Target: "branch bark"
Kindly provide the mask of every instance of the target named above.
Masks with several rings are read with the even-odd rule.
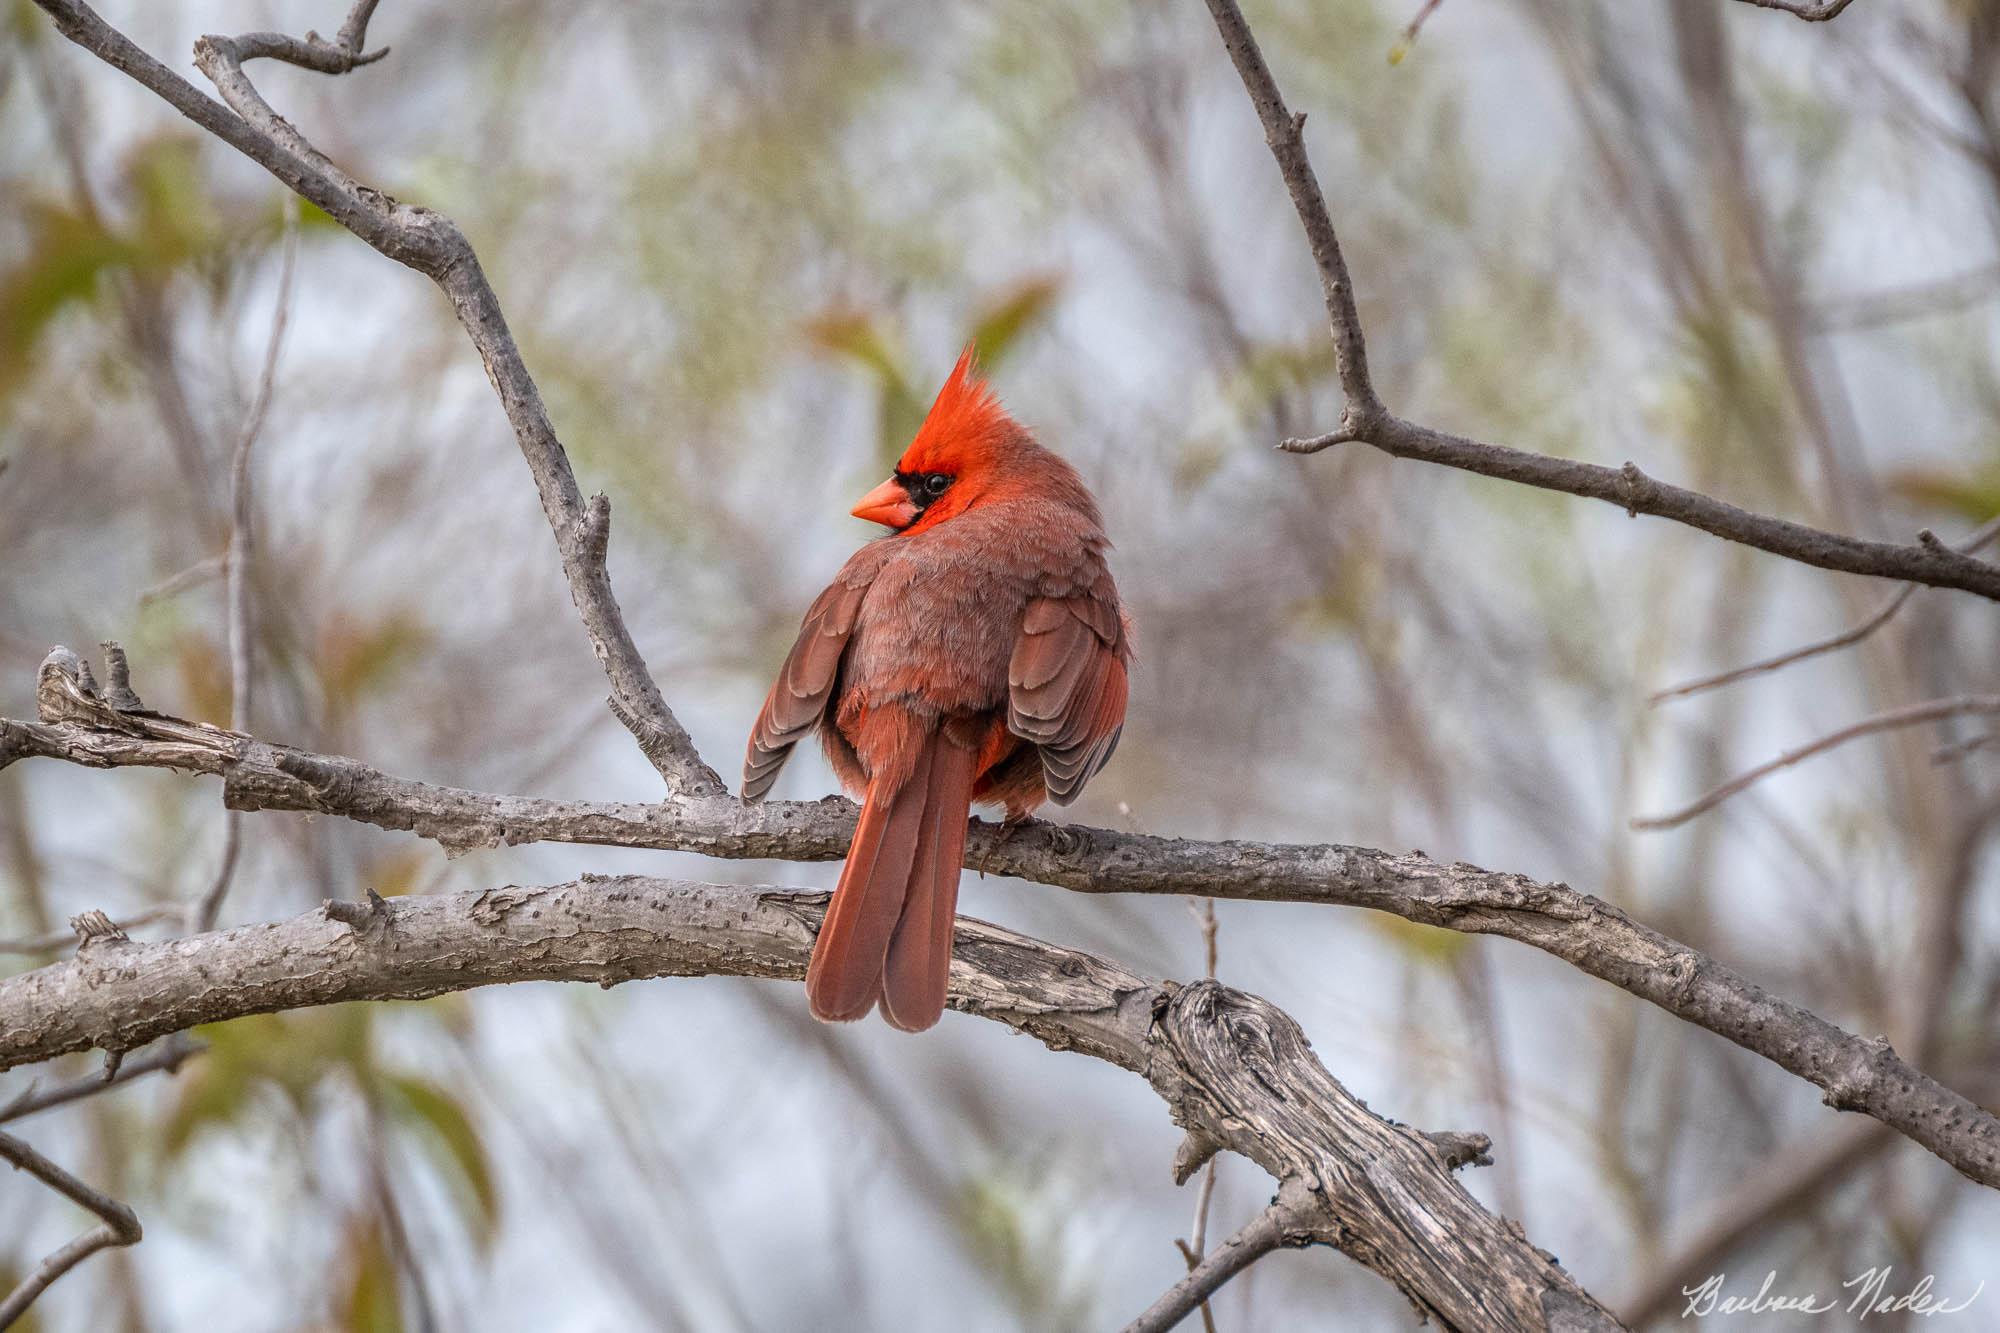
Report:
[[[1186,987],[1133,975],[1104,960],[962,918],[952,970],[951,1007],[1025,1031],[1053,1049],[1078,1051],[1144,1076],[1189,1134],[1248,1157],[1278,1180],[1282,1196],[1298,1200],[1288,1236],[1334,1246],[1395,1283],[1425,1314],[1460,1329],[1615,1328],[1617,1322],[1548,1257],[1476,1202],[1454,1178],[1446,1154],[1428,1136],[1372,1113],[1323,1068],[1294,1020],[1264,1000],[1206,980]],[[635,877],[588,877],[570,883],[339,905],[293,918],[159,943],[102,942],[74,958],[0,982],[0,1070],[92,1047],[123,1051],[199,1024],[264,1012],[355,1000],[418,999],[489,984],[534,980],[592,981],[607,986],[643,977],[722,975],[801,978],[828,895]]]
[[[1562,883],[1358,846],[1195,841],[1031,820],[1004,837],[999,827],[975,821],[967,841],[966,866],[1083,892],[1165,894],[1364,907],[1455,931],[1501,935],[1535,947],[1741,1046],[1821,1088],[1830,1107],[1862,1112],[1889,1125],[1981,1184],[2000,1188],[2000,1119],[1902,1061],[1885,1040],[1862,1038],[1772,994],[1720,962],[1631,919],[1618,907]],[[843,798],[747,805],[731,797],[690,798],[649,805],[531,799],[428,784],[388,775],[351,759],[310,753],[155,713],[120,713],[98,696],[80,659],[60,648],[44,664],[38,686],[41,723],[0,719],[0,768],[20,757],[52,757],[92,767],[167,767],[222,776],[225,805],[238,810],[286,810],[332,814],[432,839],[450,853],[540,841],[681,850],[730,859],[836,860],[847,854],[856,808]]]
[[[319,151],[268,105],[241,69],[248,59],[273,58],[330,74],[344,73],[384,54],[360,55],[373,3],[357,4],[335,42],[260,33],[234,38],[206,35],[196,45],[196,62],[229,104],[218,103],[135,45],[79,0],[35,0],[65,37],[148,88],[188,118],[237,149],[384,255],[425,275],[441,288],[479,353],[531,471],[580,617],[611,686],[610,704],[674,794],[717,795],[726,789],[665,702],[623,620],[605,565],[610,507],[602,495],[585,501],[567,457],[470,242],[450,219],[429,209],[407,205],[354,179]]]

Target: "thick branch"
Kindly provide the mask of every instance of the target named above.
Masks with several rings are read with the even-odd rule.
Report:
[[[444,291],[481,357],[536,482],[576,606],[611,687],[611,704],[675,794],[706,795],[725,791],[720,778],[700,760],[691,739],[666,704],[631,636],[610,586],[604,555],[608,509],[601,497],[587,504],[472,246],[451,220],[430,210],[406,205],[355,180],[317,150],[267,104],[242,71],[243,61],[266,56],[337,74],[375,58],[359,56],[372,3],[356,6],[336,43],[258,33],[238,38],[207,36],[197,43],[196,60],[230,105],[218,104],[110,27],[80,0],[35,0],[67,38],[127,74],[253,160],[381,253],[430,277]]]
[[[976,822],[967,843],[966,865],[1083,892],[1166,894],[1365,907],[1445,929],[1500,935],[1530,945],[1719,1035],[1817,1085],[1836,1109],[1861,1111],[1893,1127],[1979,1183],[2000,1187],[2000,1119],[1906,1064],[1884,1041],[1863,1039],[1776,997],[1722,963],[1634,921],[1617,907],[1560,883],[1358,846],[1194,841],[1032,821],[1004,839],[996,827]],[[856,810],[843,798],[750,805],[723,796],[647,805],[542,800],[442,787],[387,775],[353,760],[305,752],[158,714],[119,714],[93,692],[75,656],[59,649],[44,665],[39,688],[42,724],[0,720],[0,767],[12,757],[46,756],[95,767],[167,767],[221,775],[229,807],[329,813],[433,839],[449,852],[540,841],[673,849],[735,859],[834,860],[846,855]]]
[[[1374,1115],[1323,1068],[1294,1021],[1266,1001],[1207,981],[1184,987],[1134,976],[1103,960],[961,919],[952,971],[951,1005],[1031,1034],[1055,1050],[1076,1050],[1145,1076],[1180,1124],[1252,1159],[1300,1201],[1292,1219],[1301,1240],[1331,1243],[1396,1284],[1419,1308],[1451,1328],[1546,1329],[1562,1314],[1580,1327],[1616,1327],[1615,1321],[1550,1260],[1467,1194],[1427,1136]],[[192,1026],[257,1013],[354,1000],[415,999],[506,981],[573,980],[609,985],[644,977],[719,975],[798,979],[803,974],[827,895],[634,877],[588,877],[578,882],[396,900],[153,944],[104,942],[70,960],[0,982],[0,1069],[95,1046],[121,1051]]]

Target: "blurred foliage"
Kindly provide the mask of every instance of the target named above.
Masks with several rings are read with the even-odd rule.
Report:
[[[252,1016],[200,1030],[210,1049],[178,1079],[173,1106],[161,1126],[161,1149],[170,1161],[183,1157],[205,1133],[229,1126],[275,1102],[302,1128],[313,1125],[327,1095],[343,1089],[380,1108],[444,1181],[467,1234],[483,1249],[492,1241],[501,1211],[489,1153],[469,1111],[457,1095],[437,1082],[385,1066],[376,1052],[376,1027],[391,1012],[411,1012],[406,1007],[356,1003],[282,1014]]]
[[[335,1310],[336,1325],[346,1333],[402,1333],[405,1327],[398,1291],[398,1273],[393,1254],[379,1219],[356,1217],[349,1223],[341,1248],[343,1277]]]
[[[65,311],[98,302],[116,280],[161,282],[179,273],[192,274],[215,300],[223,294],[236,271],[270,248],[282,232],[282,215],[276,200],[262,207],[222,209],[205,166],[212,139],[175,130],[141,139],[126,153],[116,183],[122,218],[107,221],[90,200],[61,203],[46,198],[23,201],[27,239],[0,273],[0,399],[16,389],[33,371],[35,346]],[[304,225],[328,228],[336,225],[319,209],[306,207]]]
[[[826,313],[806,326],[807,335],[816,346],[856,364],[875,385],[877,403],[877,462],[891,471],[927,414],[935,388],[923,388],[902,339],[889,331],[886,319],[856,310]],[[1061,290],[1061,281],[1051,275],[1025,279],[982,301],[960,346],[973,345],[981,368],[989,375],[998,371],[1023,337],[1050,318]]]
[[[1934,467],[1897,469],[1888,475],[1886,481],[1892,492],[1919,509],[1952,515],[1976,527],[2000,512],[2000,455],[1971,470],[1958,470]]]
[[[1038,1171],[1028,1159],[1002,1163],[964,1180],[957,1214],[985,1271],[1011,1299],[1025,1327],[1059,1333],[1093,1326],[1091,1288],[1067,1222],[1076,1214],[1061,1198],[1067,1191],[1060,1171]]]

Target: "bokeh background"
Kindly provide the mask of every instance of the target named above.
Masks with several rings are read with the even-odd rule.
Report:
[[[613,498],[613,581],[669,700],[726,773],[805,605],[867,529],[845,511],[898,451],[962,343],[976,336],[1006,403],[1084,471],[1103,500],[1143,652],[1123,747],[1073,817],[1159,833],[1411,846],[1584,887],[1967,1089],[1999,1076],[1994,757],[1973,723],[1872,738],[1782,774],[1679,830],[1637,834],[1627,823],[1856,717],[1936,695],[1994,690],[1993,607],[1929,591],[1860,648],[1659,708],[1651,690],[1840,629],[1891,593],[1590,503],[1342,449],[1304,461],[1269,446],[1337,419],[1329,342],[1309,255],[1249,107],[1200,5],[1095,0],[755,0],[732,4],[389,0],[370,34],[393,55],[341,79],[263,63],[252,73],[275,105],[360,178],[455,216],[480,250],[586,488]],[[596,988],[541,985],[237,1022],[186,1068],[26,1122],[20,1133],[138,1209],[144,1244],[91,1259],[36,1307],[42,1329],[1071,1329],[1122,1325],[1180,1273],[1195,1195],[1168,1180],[1177,1131],[1137,1079],[955,1015],[926,1037],[811,1024],[795,987],[708,979]],[[1263,0],[1246,6],[1307,134],[1354,272],[1379,388],[1403,414],[1486,438],[1647,471],[1756,508],[1867,536],[1961,535],[1999,510],[2000,6],[1978,0],[1859,5],[1826,26],[1719,0],[1448,0],[1396,62],[1416,0]],[[1915,1147],[1826,1111],[1809,1085],[1536,952],[1342,910],[1219,903],[1219,975],[1292,1011],[1331,1070],[1385,1115],[1495,1136],[1497,1162],[1467,1183],[1624,1312],[1674,1323],[1677,1286],[1712,1272],[1821,1292],[1874,1265],[2000,1309],[2000,1203]],[[125,643],[149,705],[204,720],[230,716],[221,580],[228,472],[280,296],[281,187],[14,2],[0,55],[0,714],[32,716],[34,667],[51,644]],[[643,801],[658,781],[610,715],[524,466],[472,350],[434,288],[309,212],[257,471],[258,735],[438,782],[522,793]],[[124,918],[200,892],[222,849],[215,781],[31,762],[0,774],[0,932],[28,937],[92,906]],[[836,869],[553,846],[467,854],[335,820],[255,815],[224,924],[299,913],[325,897],[434,892],[624,870],[829,887]],[[1183,900],[1100,898],[968,875],[962,910],[1169,977],[1200,974],[1201,931]],[[1215,1302],[1222,1329],[1408,1328],[1412,1311],[1371,1273],[1325,1250],[1266,1259]],[[106,16],[188,77],[199,33],[339,27],[328,3],[119,3]],[[0,1178],[0,1265],[18,1274],[82,1227],[82,1214],[25,1177]],[[1227,1235],[1271,1193],[1260,1171],[1224,1161],[1209,1231]],[[825,766],[802,753],[779,794],[830,791]],[[0,1097],[88,1064],[0,1079]]]

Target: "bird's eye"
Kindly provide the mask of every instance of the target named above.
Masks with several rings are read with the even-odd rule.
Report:
[[[941,473],[930,473],[923,478],[922,485],[925,494],[934,498],[942,494],[951,484],[951,477]]]

